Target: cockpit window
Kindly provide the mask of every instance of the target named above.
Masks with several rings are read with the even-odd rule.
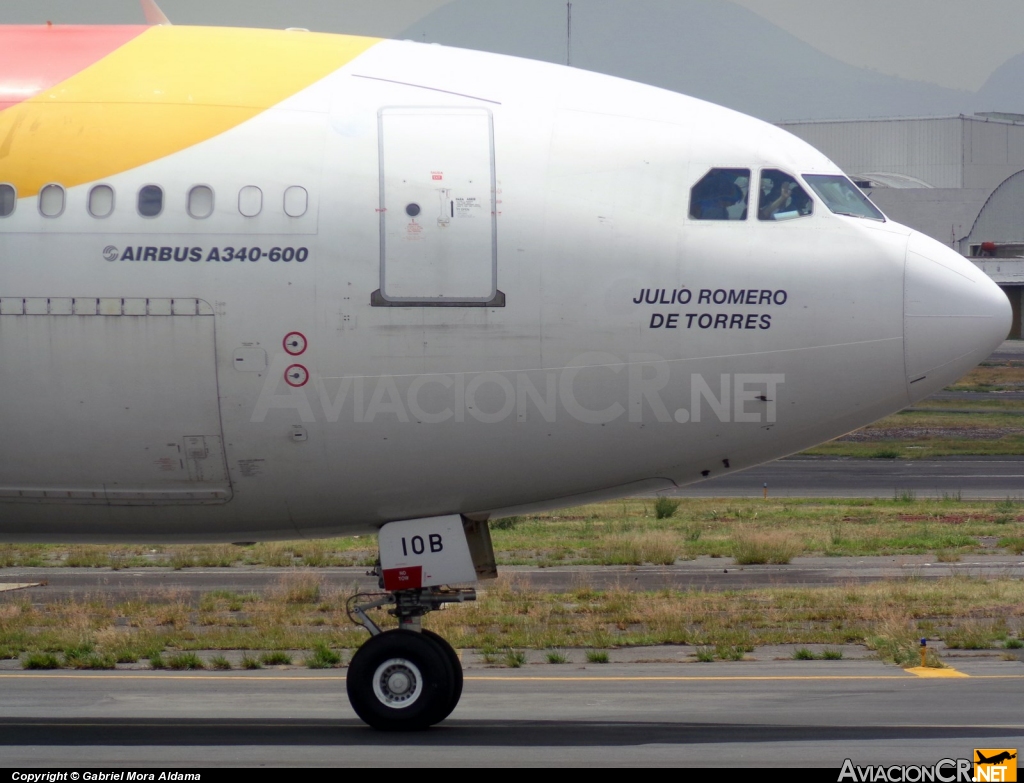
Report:
[[[766,169],[761,171],[758,219],[766,221],[781,221],[810,215],[813,210],[813,201],[807,193],[792,176],[776,169]]]
[[[884,216],[850,180],[844,176],[838,175],[817,175],[805,174],[804,179],[821,198],[833,213],[848,216],[876,220],[885,222]]]
[[[746,220],[747,209],[750,174],[749,169],[712,169],[691,189],[690,217],[699,220]]]

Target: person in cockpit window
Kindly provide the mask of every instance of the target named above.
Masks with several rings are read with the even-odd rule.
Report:
[[[743,192],[734,179],[723,175],[705,182],[702,192],[698,195],[694,217],[704,220],[725,220],[736,219],[729,212],[729,208],[743,199]]]
[[[759,220],[777,220],[794,218],[809,215],[813,209],[813,203],[808,195],[793,177],[777,170],[764,170],[761,179],[761,192],[758,213]]]
[[[792,179],[787,179],[780,182],[765,197],[763,194],[759,214],[760,219],[765,220],[773,219],[777,214],[789,211],[792,200],[792,194],[796,184]]]

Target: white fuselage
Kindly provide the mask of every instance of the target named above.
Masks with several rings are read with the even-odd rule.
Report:
[[[690,189],[710,168],[778,169],[794,175],[839,173],[835,165],[804,143],[765,123],[685,96],[586,72],[498,56],[402,42],[382,42],[327,78],[220,136],[103,180],[116,194],[112,215],[97,220],[86,209],[92,183],[69,188],[61,217],[45,217],[28,198],[0,226],[0,540],[252,540],[369,532],[389,521],[457,513],[480,518],[634,492],[669,489],[790,454],[874,421],[949,383],[987,355],[1006,330],[1008,307],[995,285],[954,252],[897,224],[836,215],[819,202],[808,217],[783,221],[703,221],[689,218]],[[135,194],[152,183],[166,194],[161,215],[140,217]],[[214,213],[200,220],[189,215],[188,193],[199,184],[214,193]]]

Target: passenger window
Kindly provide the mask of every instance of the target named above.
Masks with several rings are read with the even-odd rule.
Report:
[[[42,215],[49,218],[59,217],[64,210],[65,202],[65,192],[63,186],[52,184],[46,186],[40,191],[39,200],[39,208]]]
[[[745,220],[747,215],[747,206],[750,177],[750,171],[746,169],[712,169],[691,189],[690,217],[699,220]]]
[[[308,196],[307,192],[304,188],[297,186],[293,186],[286,189],[284,196],[284,210],[287,215],[294,218],[303,216],[307,210],[308,204]]]
[[[190,216],[197,219],[202,219],[207,218],[213,213],[214,205],[214,194],[210,187],[203,185],[193,187],[189,192],[188,197],[187,209]]]
[[[159,186],[149,185],[144,187],[139,191],[138,200],[138,211],[141,216],[146,217],[156,217],[162,212],[164,195],[162,190]]]
[[[261,212],[262,208],[263,195],[260,188],[253,186],[247,186],[242,188],[239,194],[239,210],[242,215],[248,217],[255,217]]]
[[[771,220],[778,221],[802,217],[812,214],[813,202],[807,193],[792,176],[776,169],[766,169],[761,172],[758,218],[766,221]]]
[[[114,191],[110,186],[104,185],[99,185],[92,188],[89,194],[88,203],[88,210],[91,215],[96,218],[105,218],[112,214],[114,206]]]
[[[0,218],[8,217],[13,213],[15,208],[17,199],[14,187],[8,184],[0,184]]]

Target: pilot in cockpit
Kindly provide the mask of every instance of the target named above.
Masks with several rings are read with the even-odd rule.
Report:
[[[761,190],[758,214],[759,220],[781,220],[808,215],[812,211],[813,203],[807,194],[794,178],[778,170],[764,170],[761,177]]]
[[[733,176],[729,176],[728,172],[720,172],[717,177],[705,179],[694,203],[692,216],[704,220],[731,220],[738,219],[730,213],[730,208],[744,200],[744,194]]]

